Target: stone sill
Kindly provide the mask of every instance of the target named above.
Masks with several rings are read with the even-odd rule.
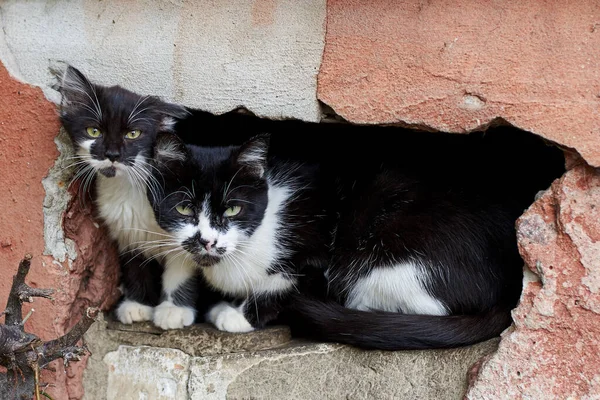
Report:
[[[498,339],[459,349],[419,351],[363,351],[345,345],[317,343],[291,339],[287,327],[275,327],[247,334],[233,334],[220,332],[206,325],[198,325],[180,330],[164,332],[148,323],[124,325],[107,318],[96,323],[86,335],[86,342],[92,353],[84,374],[85,397],[91,399],[134,398],[163,399],[258,399],[265,398],[288,399],[347,399],[378,398],[462,399],[467,389],[467,374],[475,362],[497,350]]]
[[[106,329],[105,334],[109,337],[124,345],[160,347],[169,348],[180,350],[191,356],[208,356],[220,354],[261,351],[289,346],[292,342],[289,329],[283,326],[278,326],[245,334],[236,334],[219,331],[208,324],[198,324],[178,330],[165,331],[148,322],[129,325],[121,323],[106,316]]]

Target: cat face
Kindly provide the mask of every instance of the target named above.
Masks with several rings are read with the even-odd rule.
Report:
[[[260,225],[265,213],[268,201],[268,187],[265,177],[268,138],[264,136],[257,137],[241,146],[206,148],[182,144],[175,135],[160,135],[155,149],[154,164],[155,178],[163,183],[163,190],[149,195],[159,225],[171,235],[177,246],[189,254],[200,267],[211,267],[223,259],[235,260],[235,252],[243,252],[244,245]]]
[[[87,167],[88,171],[99,172],[108,178],[122,173],[135,176],[136,172],[147,172],[145,160],[149,156],[158,131],[171,129],[176,119],[184,117],[187,113],[184,107],[166,103],[155,97],[149,96],[141,96],[118,86],[108,87],[93,84],[78,70],[69,66],[64,73],[59,89],[63,97],[61,107],[61,121],[69,134],[75,147],[79,165]]]

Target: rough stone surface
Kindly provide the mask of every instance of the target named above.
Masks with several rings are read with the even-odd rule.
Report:
[[[580,163],[555,182],[518,221],[518,236],[521,253],[530,269],[519,307],[513,312],[514,327],[504,335],[497,353],[484,362],[477,380],[469,392],[468,399],[510,398],[515,399],[545,399],[549,398],[574,399],[600,399],[600,245],[600,171]]]
[[[108,84],[120,84],[141,93],[158,95],[191,106],[219,113],[243,106],[258,114],[274,118],[296,118],[313,121],[321,117],[316,95],[316,80],[324,44],[325,0],[296,1],[292,0],[212,1],[199,3],[192,1],[143,1],[129,2],[80,0],[76,1],[5,1],[0,4],[0,59],[5,60],[12,73],[26,81],[38,85],[46,85],[50,82],[49,66],[69,62],[82,69],[95,80]]]
[[[498,341],[493,340],[471,347],[453,350],[390,352],[373,351],[367,352],[340,345],[320,344],[297,345],[284,350],[194,358],[191,362],[189,388],[191,399],[316,399],[461,399],[465,394],[467,370],[476,360],[494,351]]]
[[[582,0],[565,5],[558,1],[504,1],[484,2],[472,0],[451,1],[373,0],[329,0],[327,8],[326,44],[318,80],[318,97],[348,121],[360,123],[406,123],[444,131],[463,132],[481,127],[500,117],[517,126],[577,150],[591,165],[600,166],[600,58],[600,3],[595,0]]]
[[[192,356],[243,352],[248,351],[259,351],[281,347],[287,345],[290,341],[290,335],[289,330],[283,327],[275,327],[245,335],[231,334],[220,332],[205,325],[200,325],[189,327],[183,330],[163,331],[149,323],[139,323],[131,325],[125,325],[101,316],[85,335],[85,339],[92,354],[88,359],[83,382],[85,393],[85,398],[94,399],[100,399],[105,398],[109,372],[103,358],[106,354],[117,350],[119,345],[144,346],[175,349]]]
[[[187,400],[187,376],[189,372],[189,365],[190,357],[179,350],[160,348],[119,346],[118,351],[107,354],[104,360],[109,368],[109,373],[106,396],[107,399],[124,399],[175,400]]]
[[[91,217],[90,202],[72,201],[67,188],[71,173],[65,161],[70,154],[68,140],[64,133],[58,136],[59,126],[55,106],[45,99],[41,90],[13,80],[0,63],[0,167],[4,172],[0,177],[0,202],[7,212],[0,213],[0,264],[4,273],[0,273],[0,302],[3,306],[19,261],[27,252],[34,256],[28,280],[33,287],[55,288],[54,303],[38,298],[33,305],[36,311],[27,323],[27,329],[44,339],[54,338],[62,334],[78,321],[82,311],[89,306],[109,306],[116,296],[117,260],[113,247]],[[55,385],[48,392],[56,398],[82,398],[81,377],[85,362],[72,364],[66,372],[59,361],[54,363],[54,372],[46,369],[43,373],[44,380]],[[57,159],[57,145],[64,153]]]
[[[161,334],[146,324],[135,324],[122,331],[123,325],[101,321],[93,326],[85,337],[93,354],[89,360],[84,381],[87,399],[139,398],[138,392],[145,399],[180,398],[199,399],[296,399],[429,398],[459,399],[465,394],[467,372],[475,361],[497,349],[497,339],[463,349],[437,351],[397,352],[361,351],[342,345],[319,344],[290,340],[288,329],[280,327],[248,334],[224,334],[202,325]],[[193,349],[193,355],[181,349]]]

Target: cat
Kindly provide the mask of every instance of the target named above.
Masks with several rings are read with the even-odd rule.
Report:
[[[307,262],[326,262],[328,249],[324,234],[329,218],[323,208],[326,204],[318,190],[318,169],[311,165],[285,161],[267,162],[268,136],[258,136],[239,146],[204,147],[185,144],[174,135],[161,135],[156,144],[154,172],[164,185],[161,190],[148,194],[158,222],[180,246],[192,263],[186,275],[181,273],[181,285],[187,285],[187,279],[199,268],[206,283],[224,295],[230,301],[222,301],[211,309],[206,318],[219,329],[231,332],[247,332],[263,326],[277,318],[283,306],[286,295],[295,289],[299,274]]]
[[[313,165],[290,163],[269,154],[269,136],[260,135],[239,146],[205,147],[186,145],[173,135],[160,135],[152,172],[162,177],[162,190],[148,195],[159,224],[199,268],[207,284],[235,300],[218,304],[208,311],[207,319],[222,331],[248,332],[274,321],[286,321],[296,336],[351,344],[359,347],[390,350],[454,347],[471,344],[499,335],[511,323],[510,310],[516,305],[521,291],[523,262],[518,254],[514,224],[535,193],[550,182],[547,177],[513,195],[502,182],[505,171],[493,172],[497,165],[473,169],[448,147],[440,150],[440,160],[396,159],[378,159],[357,151],[339,165],[339,158],[331,153],[332,162]],[[481,145],[482,159],[487,157]]]
[[[159,132],[172,131],[176,121],[184,118],[190,113],[185,107],[165,102],[154,96],[142,96],[118,86],[107,87],[94,84],[75,68],[69,65],[63,73],[58,88],[62,96],[60,119],[71,139],[76,151],[74,165],[80,167],[74,179],[80,178],[86,187],[95,179],[96,199],[99,215],[107,228],[112,239],[116,241],[121,257],[123,299],[116,309],[116,317],[123,323],[151,320],[162,329],[180,328],[195,321],[195,309],[177,307],[169,295],[161,295],[161,275],[168,280],[169,271],[164,271],[163,263],[177,264],[178,260],[173,261],[167,236],[156,222],[146,194],[158,190],[158,183],[152,174],[150,161],[153,154],[153,145]]]

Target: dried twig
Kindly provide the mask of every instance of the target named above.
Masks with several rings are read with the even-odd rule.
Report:
[[[0,324],[0,364],[14,373],[7,375],[8,393],[11,398],[20,399],[30,399],[35,396],[36,400],[40,399],[39,376],[39,371],[49,363],[59,358],[63,358],[66,369],[70,361],[78,361],[88,350],[84,347],[78,347],[77,344],[94,321],[99,312],[98,308],[88,308],[78,323],[68,332],[59,338],[44,342],[35,335],[25,332],[23,326],[32,313],[33,309],[23,319],[22,308],[23,302],[32,302],[34,297],[40,297],[51,299],[55,290],[32,288],[25,284],[25,278],[28,274],[32,257],[28,253],[20,263],[17,273],[13,278],[13,282],[9,295],[5,312],[5,324]],[[48,394],[40,393],[48,398]]]

